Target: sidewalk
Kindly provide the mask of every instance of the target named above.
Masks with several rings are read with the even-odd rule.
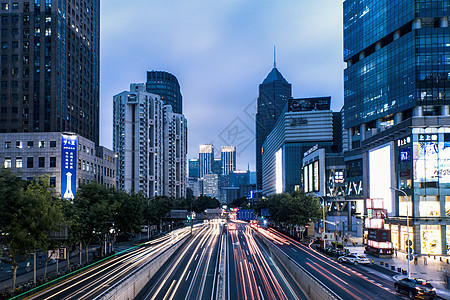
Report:
[[[450,299],[450,290],[448,285],[444,281],[444,272],[447,271],[450,275],[450,264],[447,264],[447,259],[443,257],[441,262],[439,257],[429,256],[424,263],[424,257],[418,257],[417,264],[416,266],[412,260],[410,263],[410,276],[413,278],[421,278],[430,282],[437,290],[437,296],[442,299]],[[378,270],[378,269],[388,271],[389,274],[397,274],[392,277],[396,280],[407,276],[398,271],[398,267],[404,270],[408,270],[408,263],[406,258],[406,254],[402,252],[398,252],[397,257],[393,256],[392,258],[380,258],[369,255],[367,255],[373,262],[373,267]],[[351,246],[347,248],[353,253],[364,254],[364,246]],[[393,266],[395,270],[391,270]]]

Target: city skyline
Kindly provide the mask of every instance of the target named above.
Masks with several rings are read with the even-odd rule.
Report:
[[[332,96],[333,110],[338,111],[343,105],[342,4],[327,0],[311,3],[275,3],[265,2],[257,6],[235,2],[211,5],[203,0],[192,3],[157,3],[153,1],[135,1],[131,4],[117,1],[101,7],[101,119],[101,145],[112,148],[112,96],[126,89],[130,82],[145,82],[145,72],[155,70],[168,72],[178,77],[183,97],[183,111],[188,121],[188,158],[195,157],[200,144],[213,143],[217,149],[224,145],[232,144],[237,146],[237,169],[255,168],[254,116],[259,85],[273,68],[273,46],[276,45],[276,66],[293,87],[293,97],[310,97],[328,95]],[[233,132],[244,132],[240,144],[231,136]],[[130,20],[117,21],[121,14],[134,15]],[[142,27],[147,30],[139,37],[132,32],[143,32]]]

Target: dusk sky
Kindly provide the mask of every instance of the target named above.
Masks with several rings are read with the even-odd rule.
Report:
[[[178,79],[183,97],[183,112],[188,120],[188,158],[198,157],[198,144],[213,143],[220,158],[220,145],[237,145],[237,168],[245,171],[249,162],[251,171],[255,169],[255,129],[254,116],[259,85],[273,67],[273,46],[276,45],[276,60],[277,68],[292,86],[294,97],[332,96],[332,110],[339,111],[343,104],[342,13],[342,1],[334,0],[296,1],[236,0],[217,0],[213,1],[197,0],[184,1],[174,0],[163,1],[145,0],[108,0],[101,3],[101,113],[100,144],[112,149],[113,95],[129,89],[130,83],[146,82],[146,71],[155,70],[166,71],[175,75]]]

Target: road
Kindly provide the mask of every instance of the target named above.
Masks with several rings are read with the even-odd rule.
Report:
[[[375,300],[388,299],[406,299],[408,298],[396,293],[393,288],[394,279],[384,274],[377,272],[366,266],[342,264],[324,255],[273,229],[269,229],[269,238],[273,239],[277,247],[290,257],[298,264],[319,280],[325,286],[339,299],[364,300],[377,299]]]
[[[22,296],[18,297],[24,299],[93,299],[115,283],[150,260],[154,258],[167,249],[177,241],[190,234],[190,228],[184,228],[173,231],[172,233],[162,237],[134,247],[110,257],[101,262],[86,267],[75,273],[68,274],[58,282],[49,283],[44,290],[37,292],[30,291],[26,297]]]
[[[256,299],[260,300],[269,299],[307,299],[296,286],[290,277],[283,273],[282,267],[274,263],[265,249],[259,241],[254,237],[253,230],[248,223],[236,221],[228,230],[228,254],[227,295],[227,299]]]
[[[161,299],[212,299],[212,295],[216,295],[218,290],[218,264],[219,260],[218,256],[224,239],[223,232],[223,228],[224,222],[219,220],[213,220],[195,235],[175,256],[174,259],[165,265],[160,270],[150,281],[147,285],[146,289],[139,294],[135,299],[148,299],[152,300]]]

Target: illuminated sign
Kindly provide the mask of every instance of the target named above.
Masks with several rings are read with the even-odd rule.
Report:
[[[280,148],[275,154],[275,159],[276,167],[275,165],[276,170],[275,175],[276,182],[275,183],[276,193],[282,193],[283,191],[283,155],[282,148]]]
[[[75,198],[76,188],[76,182],[77,178],[76,174],[77,166],[77,135],[68,135],[62,134],[61,155],[61,194],[64,199],[68,199],[72,200]]]
[[[406,147],[408,148],[401,149],[400,152],[400,161],[410,161],[411,158],[410,147]]]
[[[314,181],[314,191],[319,191],[319,161],[315,161],[314,164],[314,177],[313,175]]]
[[[397,140],[397,144],[399,147],[410,143],[411,141],[411,139],[408,135],[408,137],[401,139]]]
[[[413,144],[414,182],[433,182],[450,183],[450,142],[438,142],[437,135],[419,135],[419,142]]]
[[[377,149],[369,151],[369,181],[370,193],[369,197],[373,199],[375,198],[384,200],[384,207],[389,213],[393,213],[392,197],[392,193],[390,189],[391,185],[391,166],[392,168],[391,159],[391,144],[386,145]]]

